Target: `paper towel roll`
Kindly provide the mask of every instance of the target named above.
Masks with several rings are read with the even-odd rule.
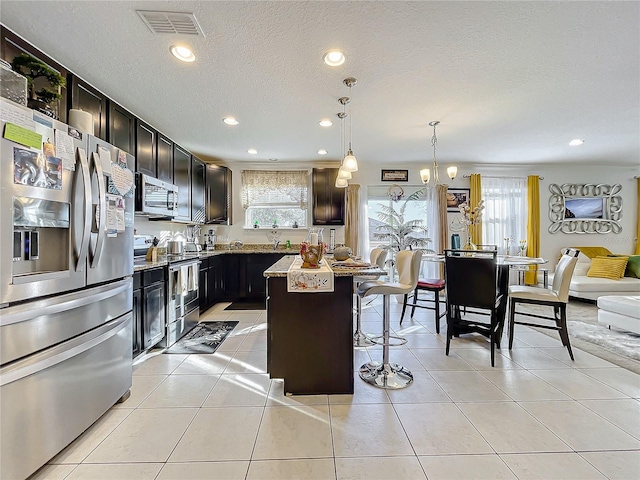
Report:
[[[69,110],[68,122],[70,126],[74,127],[80,131],[84,133],[94,135],[94,127],[93,118],[91,114],[82,110],[78,109]]]

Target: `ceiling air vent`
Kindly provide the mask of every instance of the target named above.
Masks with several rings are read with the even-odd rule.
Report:
[[[195,35],[200,35],[205,36],[193,13],[153,11],[137,10],[137,12],[149,29],[156,34],[172,34]]]

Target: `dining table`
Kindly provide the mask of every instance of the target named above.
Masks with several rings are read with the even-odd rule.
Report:
[[[498,310],[498,320],[500,324],[499,333],[501,337],[503,329],[506,315],[508,301],[509,273],[511,267],[520,267],[546,264],[549,261],[540,257],[516,256],[508,255],[497,255],[497,266],[498,270],[497,281],[497,288],[500,299]],[[445,254],[423,254],[422,261],[445,263]],[[465,251],[463,255],[474,255],[475,251]],[[446,288],[451,288],[448,284]],[[478,254],[483,251],[477,251]]]

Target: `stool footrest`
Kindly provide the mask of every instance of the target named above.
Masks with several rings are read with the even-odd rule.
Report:
[[[385,345],[392,346],[400,346],[405,345],[408,341],[406,338],[402,337],[389,335],[389,339],[400,340],[396,343],[386,343],[383,341],[379,341],[379,339],[384,339],[384,335],[378,335],[376,336],[368,336],[368,338],[373,344],[385,346]]]

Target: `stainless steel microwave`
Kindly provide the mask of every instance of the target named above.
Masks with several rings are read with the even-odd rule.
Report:
[[[174,217],[177,213],[178,187],[174,185],[154,178],[144,174],[137,173],[136,178],[135,209],[136,213],[152,216]]]

